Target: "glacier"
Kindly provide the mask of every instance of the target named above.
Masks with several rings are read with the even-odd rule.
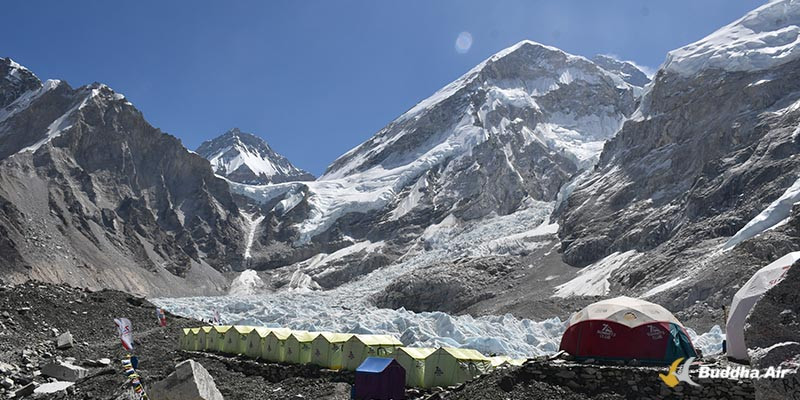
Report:
[[[450,259],[454,253],[469,257],[496,254],[512,254],[520,248],[530,248],[548,243],[547,239],[556,232],[557,226],[549,221],[554,202],[532,202],[529,207],[509,215],[495,216],[479,221],[460,221],[451,215],[438,224],[429,226],[421,238],[424,249],[414,249],[397,263],[380,269],[331,290],[312,290],[301,285],[290,285],[290,289],[266,293],[259,290],[263,284],[254,271],[245,271],[234,282],[231,295],[214,297],[156,298],[150,301],[174,314],[209,322],[216,311],[224,324],[286,327],[297,330],[345,332],[368,334],[388,334],[396,336],[407,346],[445,346],[473,348],[487,355],[496,354],[520,358],[551,354],[557,351],[567,323],[556,317],[539,321],[515,317],[511,314],[482,316],[452,315],[442,312],[415,312],[403,309],[376,308],[368,298],[400,276],[435,262]],[[706,355],[721,352],[722,333],[717,327],[701,336],[688,329],[693,340]],[[359,247],[374,247],[382,244],[365,242],[355,245]]]

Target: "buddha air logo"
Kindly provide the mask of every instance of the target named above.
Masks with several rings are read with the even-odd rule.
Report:
[[[685,382],[693,386],[701,386],[690,379],[689,368],[691,364],[695,359],[695,357],[688,358],[678,371],[678,367],[684,359],[681,357],[674,361],[669,368],[668,375],[659,374],[660,377],[668,387],[675,387],[681,382]]]
[[[597,331],[598,336],[603,339],[610,339],[615,336],[616,336],[616,334],[609,325],[604,323],[602,328]]]
[[[740,365],[733,367],[730,365],[724,368],[718,368],[707,365],[700,365],[698,371],[698,379],[727,379],[738,380],[744,378],[755,379],[782,379],[793,370],[778,367],[771,366],[764,370],[761,370]],[[692,386],[701,386],[689,377],[689,367],[695,359],[694,357],[689,357],[678,370],[678,367],[684,359],[680,358],[674,361],[671,365],[667,375],[658,374],[667,386],[672,387],[677,386],[680,382],[684,382]]]

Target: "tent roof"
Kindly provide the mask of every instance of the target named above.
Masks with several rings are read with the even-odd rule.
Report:
[[[659,305],[644,300],[623,296],[600,301],[591,304],[572,316],[569,322],[569,326],[583,321],[594,320],[610,320],[627,326],[632,328],[646,323],[655,322],[668,322],[683,326],[671,312]]]
[[[225,333],[233,327],[229,325],[226,326],[214,326],[213,328],[216,332],[221,333]]]
[[[779,282],[791,267],[800,257],[800,251],[788,253],[755,272],[752,276],[737,292],[734,296],[731,308],[735,308],[737,304],[741,299],[754,296],[760,296]]]
[[[437,350],[434,348],[428,348],[406,347],[401,347],[397,350],[406,354],[413,359],[421,360],[424,359]]]
[[[274,336],[279,340],[286,340],[293,332],[291,331],[277,330],[273,330],[269,332],[267,336]]]
[[[293,331],[290,336],[294,337],[297,341],[302,343],[306,342],[310,342],[314,340],[319,334],[318,332],[297,331]]]
[[[354,340],[359,341],[364,344],[369,346],[382,345],[402,346],[402,342],[395,338],[389,335],[362,335],[358,334],[353,336],[350,340]]]
[[[184,336],[188,336],[191,332],[191,329],[189,328],[183,328],[183,332]]]
[[[190,331],[194,334],[198,334],[202,328],[191,328]]]
[[[235,331],[241,334],[247,334],[255,329],[254,327],[250,326],[244,326],[236,325],[232,327]]]
[[[442,347],[435,351],[438,352],[445,352],[449,354],[455,358],[459,360],[478,361],[489,361],[489,358],[488,358],[476,350],[472,349],[462,348],[456,348]]]
[[[200,329],[206,333],[210,333],[213,328],[212,326],[204,326],[200,328]]]
[[[379,373],[384,371],[392,362],[396,362],[393,358],[373,357],[367,357],[356,370],[356,372],[369,373]]]
[[[345,342],[351,338],[354,334],[344,333],[324,332],[320,332],[318,337],[323,338],[330,343],[340,343]]]
[[[261,337],[265,337],[270,333],[271,329],[263,327],[256,327],[248,333],[257,335]]]

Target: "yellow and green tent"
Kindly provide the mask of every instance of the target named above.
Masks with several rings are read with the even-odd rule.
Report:
[[[285,362],[285,349],[286,341],[292,332],[293,331],[279,330],[271,330],[263,343],[262,350],[262,358],[272,362]]]
[[[460,384],[472,378],[487,372],[491,370],[491,360],[477,351],[472,349],[448,348],[442,348],[438,349],[425,358],[424,375],[424,382],[425,387],[433,387],[437,386],[446,387]]]
[[[209,348],[211,332],[214,328],[210,326],[203,326],[198,333],[197,337],[196,350],[200,351],[204,351]]]
[[[346,370],[355,371],[362,362],[368,357],[386,357],[391,358],[397,348],[403,346],[402,342],[395,338],[389,335],[357,335],[352,336],[344,345],[344,363],[343,368]]]
[[[317,332],[294,331],[286,340],[285,359],[286,362],[294,364],[307,364],[311,362],[312,348],[312,341],[320,334]]]
[[[223,353],[236,355],[237,354],[244,354],[246,349],[248,334],[255,328],[251,326],[245,326],[235,325],[224,334],[224,342],[223,347],[221,350]]]
[[[189,331],[188,335],[184,335],[184,341],[182,345],[183,350],[194,351],[198,350],[198,339],[201,328],[189,328],[188,327]]]
[[[311,347],[311,363],[325,368],[337,370],[343,368],[343,350],[345,342],[354,335],[339,333],[322,332],[313,339]]]
[[[424,375],[425,359],[437,349],[431,348],[399,347],[395,352],[394,357],[398,362],[406,371],[406,386],[413,387],[424,387]]]
[[[269,328],[261,327],[254,327],[254,329],[249,332],[246,339],[245,348],[244,354],[248,357],[256,359],[261,357],[261,353],[262,345],[266,339],[267,336],[271,330]]]
[[[225,339],[225,335],[228,330],[232,329],[232,326],[229,325],[225,326],[214,326],[210,333],[207,336],[207,351],[220,352],[224,350]]]

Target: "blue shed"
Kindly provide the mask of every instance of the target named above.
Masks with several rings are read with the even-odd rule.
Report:
[[[355,381],[355,399],[360,400],[366,400],[370,399],[379,400],[392,400],[405,399],[405,370],[394,358],[371,357],[367,357],[356,370]]]

